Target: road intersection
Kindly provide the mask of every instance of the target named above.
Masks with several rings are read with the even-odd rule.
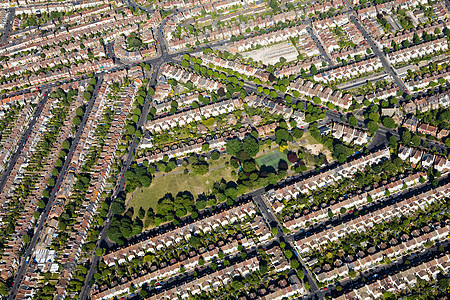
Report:
[[[111,71],[133,68],[143,62],[151,66],[151,72],[148,77],[150,84],[156,83],[162,64],[174,62],[189,51],[170,53],[162,30],[168,21],[166,17],[156,29],[156,38],[159,56],[137,62],[120,61],[120,65]],[[19,286],[27,267],[26,258],[32,254],[48,218],[47,214],[50,210],[54,202],[57,189],[53,188],[49,200],[40,218],[31,241],[25,251],[14,279],[14,283],[10,293],[9,299],[14,299],[18,291]],[[278,228],[277,236],[272,243],[284,241],[295,252],[294,242],[299,234],[285,234],[274,213],[269,209],[270,205],[264,202],[261,195],[266,192],[266,188],[261,188],[239,198],[251,197],[261,212],[266,222],[272,227]],[[379,57],[385,69],[392,77],[396,83],[403,92],[409,92],[390,64],[384,54],[376,45],[367,32],[359,22],[352,10],[351,18],[368,42],[375,55]],[[123,175],[130,167],[139,144],[139,138],[133,137],[128,150],[128,154],[119,175],[119,180],[114,191],[112,199],[124,190],[126,179]],[[71,145],[68,156],[71,157],[82,133],[102,81],[103,73],[96,75],[97,82],[92,96],[89,102],[84,116]],[[83,287],[78,299],[89,299],[92,278],[102,257],[93,253]],[[22,136],[19,146],[24,144],[42,110],[42,106],[47,102],[49,91],[57,84],[52,83],[41,86],[44,96],[39,104],[27,129]],[[323,299],[325,294],[323,289],[320,289],[301,257],[297,255],[299,261],[311,286],[311,292],[309,296],[312,299]],[[392,135],[400,139],[399,133],[395,130],[390,130],[384,127],[379,128],[377,140],[372,147],[380,147],[387,144],[388,137]],[[96,248],[103,247],[107,242],[106,233],[111,224],[112,212],[110,209],[96,244]],[[137,126],[142,131],[151,106],[151,96],[147,95]],[[7,167],[0,178],[0,192],[3,188],[6,180],[21,151],[16,151]],[[326,109],[326,115],[328,120],[341,122],[342,113]],[[60,185],[67,171],[70,160],[66,160],[56,182],[55,187]],[[228,41],[213,42],[197,48],[197,52],[208,47],[223,45]],[[244,86],[251,92],[257,92],[257,85],[252,82],[245,81]],[[133,1],[129,0],[127,5],[137,7],[149,13],[153,13],[152,9],[142,7]],[[302,174],[280,182],[279,185],[284,185],[299,179],[306,174]],[[319,48],[330,66],[334,66],[331,60],[323,49]],[[435,143],[431,145],[440,149],[443,145]],[[358,126],[365,127],[363,122],[359,120]],[[311,35],[315,37],[311,27],[308,27]],[[366,209],[375,208],[376,203]],[[8,36],[4,34],[2,41]],[[109,53],[113,47],[109,45]],[[328,222],[334,222],[340,220],[331,220]],[[320,44],[316,37],[315,42]],[[8,27],[5,33],[9,31]],[[14,15],[13,11],[10,15]]]

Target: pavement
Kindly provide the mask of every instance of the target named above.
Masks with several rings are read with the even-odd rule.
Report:
[[[44,209],[39,220],[33,236],[23,255],[14,279],[13,286],[10,292],[8,299],[15,299],[21,281],[27,267],[26,261],[26,257],[29,257],[33,253],[41,233],[44,228],[48,218],[48,215],[54,202],[56,194],[69,167],[70,159],[66,159],[50,195],[49,200]],[[68,158],[72,157],[85,126],[87,118],[91,111],[101,84],[103,75],[101,73],[97,78],[97,82],[90,100],[87,107],[81,123],[73,140],[67,156]],[[31,130],[32,126],[29,126],[28,130]],[[48,94],[47,92],[46,98],[48,98]]]
[[[159,56],[142,61],[152,66],[152,73],[150,79],[151,84],[156,81],[162,63],[173,62],[178,57],[190,51],[185,51],[174,53],[170,53],[162,32],[168,18],[165,18],[161,23],[157,30],[156,38]],[[53,203],[58,188],[54,188],[42,215],[34,235],[24,254],[14,281],[14,285],[10,294],[10,299],[14,299],[17,292],[18,286],[26,269],[25,258],[32,253],[42,230],[47,219],[47,215]],[[279,222],[261,198],[261,194],[265,192],[265,188],[250,193],[256,205],[260,210],[267,223],[278,228],[276,241],[284,240],[294,250],[292,243],[297,236],[284,234]],[[387,60],[383,52],[379,50],[367,32],[361,25],[356,17],[352,14],[351,19],[368,41],[373,53],[379,57],[385,69],[393,78],[402,91],[408,91]],[[125,178],[121,176],[128,170],[134,157],[139,141],[135,136],[130,144],[128,155],[119,176],[119,181],[113,194],[113,202],[119,193],[123,191],[125,186]],[[90,294],[90,282],[101,258],[93,254],[90,265],[79,299],[88,299]],[[69,151],[68,158],[72,154],[77,144],[98,91],[102,76],[100,73],[94,92],[80,126]],[[323,298],[324,292],[320,289],[303,262],[301,257],[297,256],[311,285],[311,298]],[[373,147],[384,145],[386,141],[386,136],[391,134],[399,138],[398,132],[381,127],[376,136],[376,142]],[[106,233],[111,223],[112,211],[110,209],[95,248],[101,247],[107,243]],[[150,107],[151,97],[147,96],[137,128],[142,128],[145,123]],[[12,161],[0,179],[0,192],[3,187],[6,176],[11,170],[13,165],[19,154],[18,150],[14,155]],[[20,145],[24,143],[26,137],[33,127],[33,126],[43,107],[39,106],[36,111],[32,121],[22,138]],[[331,67],[334,65],[314,34],[312,28],[308,27],[311,35]],[[70,160],[66,160],[54,187],[60,186]],[[341,122],[341,113],[328,110],[326,115],[329,119]],[[194,48],[196,52],[204,48],[224,45],[228,41],[221,41]],[[280,184],[288,184],[310,173],[309,172],[281,181]],[[132,63],[127,63],[112,70],[127,69],[139,65],[139,61]],[[149,13],[153,13],[153,9],[141,7],[133,1],[129,0],[127,5],[141,8]],[[244,87],[256,92],[257,85],[246,81]],[[42,87],[50,88],[56,84],[52,83]],[[48,94],[41,101],[47,101]],[[361,120],[358,125],[365,126]],[[112,51],[112,45],[108,49]]]

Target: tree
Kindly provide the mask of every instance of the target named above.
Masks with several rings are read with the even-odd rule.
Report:
[[[287,156],[289,162],[293,163],[293,164],[297,162],[298,160],[298,155],[297,157],[296,153],[292,152],[289,152]]]
[[[277,97],[277,92],[275,90],[271,90],[270,93],[270,97],[275,98]]]
[[[290,259],[290,264],[291,268],[296,269],[299,267],[299,263],[298,260],[294,259],[292,259],[291,261]]]
[[[210,149],[210,145],[208,143],[204,143],[203,145],[202,143],[202,152],[208,152]]]
[[[348,156],[348,148],[344,145],[341,143],[336,143],[333,147],[333,152],[334,156],[340,160],[341,160],[341,157],[344,157],[345,161],[347,156]]]
[[[402,132],[402,143],[407,144],[405,145],[409,145],[411,141],[411,134],[408,130],[404,129]]]
[[[450,29],[447,27],[444,28],[444,33],[446,36],[450,36]]]
[[[205,264],[205,261],[201,256],[198,261],[198,263],[201,267],[202,266]]]
[[[239,152],[242,150],[242,146],[241,142],[237,139],[231,139],[233,140],[229,140],[226,144],[226,149],[227,153],[233,156],[236,156],[238,152]]]
[[[192,167],[194,174],[198,175],[202,175],[206,174],[209,170],[209,166],[206,162],[202,161],[192,165]]]
[[[233,289],[237,291],[243,288],[244,286],[242,282],[236,279],[234,279],[232,283],[232,285]]]
[[[392,136],[389,137],[389,142],[392,149],[396,149],[397,148],[397,144],[398,142],[396,137],[392,135]]]
[[[266,274],[268,271],[268,266],[266,261],[265,260],[261,260],[260,264],[259,265],[259,272],[262,274]]]
[[[0,283],[0,294],[4,296],[7,296],[9,293],[9,289],[8,287],[5,283],[1,282]]]
[[[293,136],[293,137],[297,138],[301,138],[303,136],[304,132],[304,131],[296,127],[294,128],[293,128],[291,132]]]
[[[419,136],[415,135],[411,138],[411,140],[413,145],[417,147],[418,146],[420,146],[421,140],[421,138]]]
[[[294,139],[293,138],[289,132],[285,129],[283,128],[279,128],[275,130],[276,143],[280,145],[285,144],[288,142],[290,142]]]
[[[244,151],[252,157],[256,156],[259,151],[259,145],[257,141],[257,140],[252,137],[248,137],[244,139],[242,147]]]
[[[51,178],[48,178],[47,182],[48,186],[53,187],[55,184],[55,179],[53,177],[49,177]]]
[[[114,201],[111,205],[111,210],[113,214],[119,215],[123,214],[123,213],[125,209],[123,204],[117,201]]]
[[[310,71],[311,75],[316,75],[318,72],[316,67],[313,63],[310,68]]]
[[[288,250],[286,250],[285,253],[286,258],[290,260],[291,259],[293,255],[292,251]]]
[[[29,244],[31,240],[31,237],[27,234],[25,234],[22,239],[23,239],[23,243],[25,244]]]
[[[302,280],[303,280],[305,276],[305,274],[303,270],[299,270],[297,271],[297,275],[301,281]]]
[[[148,292],[144,289],[142,288],[139,293],[139,296],[144,299],[148,296]]]
[[[43,200],[39,200],[37,204],[37,206],[41,209],[45,208],[45,202]]]
[[[273,227],[272,226],[271,231],[273,235],[277,235],[278,231],[277,227]]]
[[[104,249],[100,247],[98,248],[97,248],[95,253],[97,254],[95,255],[101,257],[104,253]]]
[[[63,141],[61,145],[62,147],[62,149],[69,150],[71,145],[71,144],[68,140],[64,140],[66,141]]]
[[[358,121],[356,117],[354,115],[350,115],[349,118],[349,124],[352,126],[356,126]]]
[[[349,272],[349,276],[352,278],[355,278],[356,276],[356,272],[354,270],[350,270]]]
[[[383,126],[384,126],[389,129],[392,129],[396,127],[396,124],[394,120],[390,117],[384,117],[382,121]]]
[[[89,101],[91,97],[91,93],[87,91],[84,91],[83,94],[83,98],[87,101]]]
[[[213,151],[211,154],[211,159],[216,160],[218,160],[220,157],[220,153],[217,151]]]
[[[75,126],[79,126],[81,124],[81,120],[79,116],[75,116],[72,121]]]
[[[141,206],[138,211],[138,218],[142,220],[145,218],[145,211]]]
[[[55,166],[59,168],[62,167],[63,163],[63,162],[59,157],[55,162]]]
[[[84,115],[84,111],[82,107],[78,107],[76,110],[76,115],[80,117],[82,117]]]
[[[195,236],[191,236],[191,238],[189,240],[189,245],[194,248],[197,249],[201,246],[202,242],[201,244],[201,239],[199,237]]]
[[[181,67],[188,68],[189,66],[189,62],[185,60],[183,60],[181,64],[183,66]]]

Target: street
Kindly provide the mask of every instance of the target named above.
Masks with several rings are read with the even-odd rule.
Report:
[[[41,100],[38,104],[32,118],[29,123],[28,127],[23,134],[18,144],[14,153],[10,158],[7,167],[3,171],[0,178],[0,193],[2,192],[7,180],[8,176],[9,176],[21,153],[21,151],[36,122],[36,121],[40,115],[45,104],[48,99],[49,94],[49,90],[45,90],[43,93],[44,95]]]
[[[321,289],[300,255],[295,250],[294,242],[306,236],[325,230],[327,226],[334,226],[358,217],[354,214],[347,213],[338,218],[329,219],[300,232],[286,234],[272,209],[270,204],[265,202],[261,196],[267,189],[263,187],[238,198],[251,198],[269,226],[278,230],[275,238],[264,245],[272,246],[280,242],[285,242],[288,249],[292,250],[299,262],[311,287],[308,297],[312,299],[324,299],[325,291]],[[26,258],[32,255],[47,221],[59,187],[67,173],[71,159],[66,159],[35,229],[33,237],[23,253],[8,299],[15,299],[27,268]],[[165,63],[176,62],[177,58],[193,51],[182,51],[172,54],[163,35],[163,29],[169,18],[164,18],[156,30],[155,36],[158,56],[138,62],[123,61],[111,71],[127,69],[137,66],[141,63],[145,63],[151,66],[151,71],[144,73],[151,86],[156,82],[161,68]],[[2,192],[10,173],[21,154],[21,150],[41,113],[43,107],[47,101],[51,89],[58,85],[53,82],[41,86],[41,90],[44,95],[38,105],[27,128],[22,135],[17,147],[4,171],[0,177],[0,192]],[[113,215],[111,205],[95,246],[79,297],[82,300],[90,298],[91,282],[102,257],[95,254],[97,248],[104,248],[108,243],[107,232],[110,227]],[[346,6],[351,9],[350,18],[367,41],[374,54],[379,58],[385,70],[393,79],[400,90],[407,93],[407,88],[387,59],[383,51],[379,49],[369,34],[360,23],[352,7],[346,1]],[[382,201],[375,201],[358,209],[360,216],[375,211],[383,206],[393,205],[404,197],[416,195],[422,191],[431,187],[429,183],[419,187],[398,193]],[[118,181],[112,195],[112,201],[124,190],[126,183],[125,173],[129,170],[138,149],[139,139],[134,135],[128,146],[128,153],[123,163],[123,167],[118,176]],[[81,136],[103,80],[103,72],[96,75],[97,82],[82,119],[71,144],[67,157],[72,157]],[[400,140],[400,135],[397,129],[389,129],[381,126],[373,137],[367,149],[375,149],[385,147],[388,143],[388,137],[393,136]],[[329,68],[337,66],[333,62],[317,37],[310,21],[308,21],[307,29],[323,57],[327,62]],[[143,131],[151,106],[152,97],[147,93],[136,128]],[[275,186],[284,186],[295,182],[316,172],[314,169],[278,182]],[[6,43],[11,29],[15,10],[11,7],[1,43]],[[326,120],[342,123],[342,113],[320,106],[326,110]],[[176,286],[190,277],[192,273],[187,273],[169,281],[171,283],[164,287]],[[257,86],[254,82],[244,81],[244,88],[250,92],[257,92]],[[219,41],[196,47],[196,51],[200,51],[205,48],[217,45],[223,45],[229,41]],[[142,7],[132,0],[127,0],[128,7],[137,7],[149,13],[154,13],[152,9]],[[429,147],[435,147],[439,151],[445,150],[445,146],[437,142],[427,141]],[[115,60],[113,43],[106,45],[108,55]],[[336,166],[334,162],[319,168],[319,172]],[[359,119],[356,127],[366,129],[364,120]],[[12,92],[7,96],[31,91],[35,88],[31,88],[22,91]],[[444,176],[439,179],[440,183],[449,181],[449,176]],[[249,251],[249,257],[256,255],[257,248]],[[240,256],[229,258],[233,262],[240,261]],[[201,275],[207,274],[210,269],[206,269],[197,273]],[[293,103],[307,100],[299,99],[294,99]],[[278,92],[279,97],[284,97],[284,93]],[[140,234],[139,239],[149,232]],[[78,79],[88,78],[80,75]],[[450,6],[450,2],[446,0],[446,4]],[[167,230],[171,225],[165,225]],[[358,86],[362,83],[354,83]]]
[[[13,21],[15,13],[15,9],[16,8],[12,7],[7,10],[9,11],[8,15],[5,28],[3,33],[1,42],[2,44],[6,43],[8,39],[10,34]]]
[[[399,77],[387,59],[382,49],[380,50],[364,27],[362,26],[357,17],[353,7],[350,5],[348,0],[344,0],[345,5],[350,9],[350,13],[349,11],[351,21],[353,22],[361,33],[368,43],[372,51],[380,60],[382,64],[385,71],[389,73],[389,74],[393,79],[395,83],[399,88],[403,92],[409,93],[409,92],[403,82]]]
[[[43,212],[42,211],[40,220],[32,238],[21,259],[18,270],[15,276],[13,286],[9,295],[9,299],[15,299],[20,284],[27,267],[26,261],[26,257],[29,257],[33,252],[42,231],[43,230],[48,218],[48,212],[50,211],[55,199],[57,188],[61,183],[68,169],[71,159],[66,159],[62,167],[60,173],[53,188]],[[70,148],[67,157],[72,157],[72,155],[75,150],[87,120],[88,115],[89,115],[101,84],[103,75],[101,73],[97,78],[97,82],[91,98],[86,108],[86,110],[81,123],[73,140]],[[32,126],[30,126],[28,130],[32,130]],[[47,92],[46,98],[48,98],[48,94]]]

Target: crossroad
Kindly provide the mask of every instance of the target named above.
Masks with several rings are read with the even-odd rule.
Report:
[[[19,286],[27,267],[25,259],[33,253],[41,233],[48,219],[47,214],[53,205],[58,187],[61,183],[67,171],[71,159],[67,159],[64,164],[49,198],[48,202],[42,214],[32,239],[25,251],[14,279],[14,283],[8,299],[14,299],[17,294]],[[170,54],[162,32],[168,19],[164,19],[156,30],[156,38],[159,56],[142,61],[153,66],[149,78],[151,84],[155,82],[163,64],[169,62],[174,62],[177,57],[189,52],[187,51]],[[368,42],[373,52],[380,60],[384,68],[403,92],[408,92],[406,86],[396,73],[383,52],[377,46],[365,29],[360,23],[352,6],[346,2],[351,19]],[[274,214],[268,207],[270,207],[260,196],[266,191],[263,187],[247,195],[252,197],[267,223],[272,227],[279,228],[275,241],[284,241],[294,250],[293,235],[288,235],[283,232],[282,227]],[[119,177],[118,183],[112,197],[113,201],[118,194],[124,190],[126,179],[123,175],[130,167],[139,144],[139,140],[134,136],[130,144],[127,156]],[[68,153],[68,157],[72,156],[90,113],[102,81],[103,74],[99,74],[97,78],[97,82],[92,96],[89,102],[85,113]],[[102,258],[93,253],[88,271],[86,275],[84,284],[79,296],[82,300],[90,298],[91,280],[101,259]],[[51,86],[45,86],[44,96],[39,104],[27,129],[20,140],[18,150],[22,147],[42,111],[42,107],[46,104]],[[309,298],[324,299],[324,292],[318,286],[317,282],[310,273],[303,260],[298,256],[299,261],[311,286]],[[96,244],[96,249],[103,246],[107,240],[106,233],[111,224],[112,212],[110,209]],[[11,171],[21,151],[16,151],[7,167],[0,177],[0,193],[5,185],[7,177]],[[151,96],[147,95],[137,127],[142,131],[150,109]],[[330,67],[334,65],[309,24],[307,28],[325,59]],[[387,141],[386,135],[393,135],[399,139],[400,137],[396,130],[391,130],[381,127],[377,134],[381,135],[380,143]],[[340,121],[342,114],[327,109],[327,118],[334,121]],[[126,69],[136,66],[140,62],[121,62],[121,66],[112,70]],[[203,48],[223,45],[229,41],[219,41],[198,47],[197,52]],[[13,20],[9,20],[1,42],[6,42]],[[133,1],[129,0],[127,5],[137,7],[149,13],[153,13],[153,9],[141,7]],[[257,87],[254,83],[245,82],[244,86],[255,93]],[[7,17],[14,16],[14,8]],[[446,4],[450,6],[449,0],[445,0]],[[361,126],[366,126],[361,121]]]

